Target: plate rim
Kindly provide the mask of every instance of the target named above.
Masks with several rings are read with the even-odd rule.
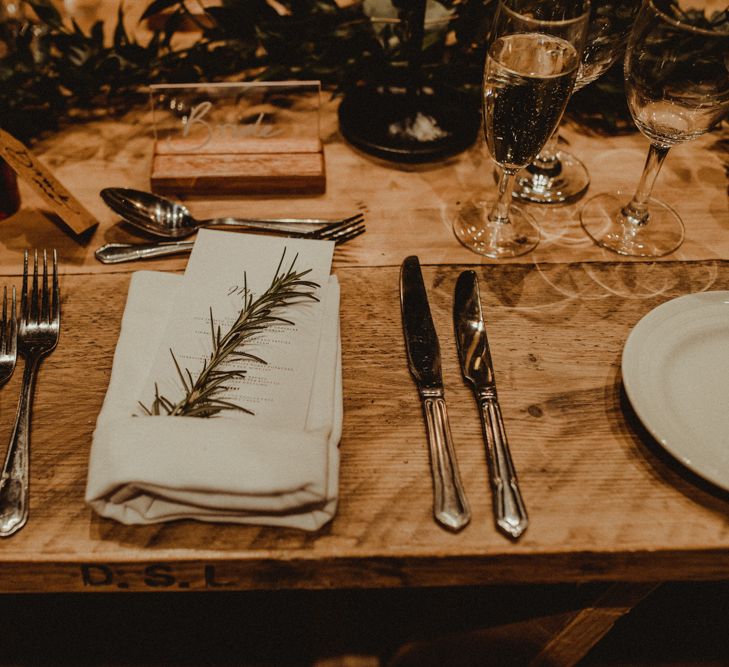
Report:
[[[723,479],[708,471],[702,466],[687,460],[685,453],[670,440],[665,431],[661,430],[660,426],[650,422],[650,417],[641,406],[640,398],[636,399],[636,392],[640,393],[639,384],[631,367],[630,357],[636,357],[641,334],[650,332],[653,327],[659,325],[668,316],[673,313],[687,312],[701,306],[700,302],[708,297],[715,304],[724,303],[729,309],[729,290],[710,290],[677,296],[656,306],[643,316],[631,329],[624,345],[621,357],[621,381],[627,397],[637,417],[659,446],[685,467],[698,476],[729,492],[729,470]]]

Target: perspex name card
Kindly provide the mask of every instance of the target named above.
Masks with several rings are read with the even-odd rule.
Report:
[[[158,193],[188,195],[291,193],[319,193],[325,190],[325,164],[319,124],[321,86],[318,81],[290,82],[151,85],[151,97],[155,138],[151,180],[152,189]]]

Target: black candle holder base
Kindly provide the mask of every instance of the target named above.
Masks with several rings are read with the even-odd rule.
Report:
[[[464,94],[453,91],[442,91],[424,89],[415,94],[403,88],[380,86],[355,88],[347,92],[339,107],[339,124],[341,133],[348,142],[365,153],[390,161],[405,163],[424,163],[443,159],[464,151],[476,140],[480,125],[478,106]]]

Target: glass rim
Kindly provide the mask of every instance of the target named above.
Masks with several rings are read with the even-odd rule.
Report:
[[[648,0],[647,4],[651,7],[656,14],[661,17],[661,19],[673,26],[682,30],[699,35],[703,35],[715,38],[722,38],[729,39],[729,32],[722,32],[705,28],[700,28],[673,18],[660,9],[655,3],[654,0]]]
[[[567,26],[580,23],[580,22],[589,20],[591,8],[590,0],[584,0],[585,11],[581,14],[569,19],[557,20],[537,19],[520,13],[513,9],[507,5],[508,0],[499,0],[499,8],[503,8],[511,15],[529,23],[551,27],[558,27]]]

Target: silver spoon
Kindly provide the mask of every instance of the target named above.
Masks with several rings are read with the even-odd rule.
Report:
[[[125,188],[104,188],[100,194],[105,203],[126,221],[135,226],[157,236],[169,238],[184,238],[194,234],[200,227],[236,227],[240,229],[246,229],[277,232],[300,232],[311,229],[321,231],[332,229],[364,219],[361,213],[339,220],[308,218],[279,218],[267,219],[222,217],[202,220],[196,220],[185,206],[151,193]]]

